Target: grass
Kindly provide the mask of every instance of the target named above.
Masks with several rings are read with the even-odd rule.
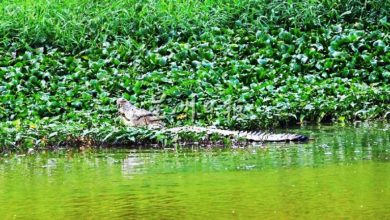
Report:
[[[49,45],[58,46],[68,50],[85,48],[96,45],[100,42],[116,38],[130,35],[140,40],[145,40],[146,35],[160,33],[165,35],[170,34],[168,29],[173,29],[177,31],[184,30],[189,30],[194,27],[199,28],[210,25],[215,25],[227,19],[221,9],[220,5],[225,3],[222,1],[206,1],[202,3],[198,1],[146,1],[124,0],[114,2],[110,1],[77,1],[73,0],[65,1],[21,1],[12,3],[5,1],[2,3],[1,24],[2,22],[1,33],[8,38],[13,38],[17,35],[18,40],[22,40],[28,44],[36,46],[43,45]]]
[[[105,41],[123,37],[131,36],[139,41],[146,41],[152,44],[157,43],[149,38],[150,34],[155,36],[158,42],[174,38],[186,40],[193,34],[198,34],[212,27],[225,26],[231,27],[239,23],[246,23],[252,26],[278,26],[311,29],[338,23],[353,23],[363,21],[368,28],[372,25],[376,26],[381,20],[390,14],[387,9],[390,5],[389,1],[376,0],[364,1],[351,0],[343,2],[332,0],[327,1],[305,0],[298,1],[236,0],[177,1],[152,1],[120,0],[115,2],[104,0],[100,1],[76,0],[59,1],[45,0],[30,1],[20,0],[13,1],[5,0],[0,3],[0,36],[4,36],[2,43],[8,44],[18,42],[33,46],[50,45],[68,50],[83,49]]]

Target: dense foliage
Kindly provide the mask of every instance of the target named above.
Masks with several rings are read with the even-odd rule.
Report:
[[[47,139],[66,141],[71,137],[84,137],[92,133],[94,140],[105,141],[109,138],[133,140],[138,131],[130,132],[116,120],[115,99],[123,96],[141,107],[159,112],[167,117],[168,125],[177,125],[193,123],[239,129],[258,129],[273,125],[308,121],[317,122],[357,120],[390,116],[390,54],[389,15],[390,1],[384,0],[360,1],[355,0],[343,1],[336,0],[318,1],[215,0],[203,1],[139,1],[133,0],[105,1],[1,1],[0,6],[0,95],[1,146],[44,146]],[[163,140],[163,136],[142,132],[144,138]]]

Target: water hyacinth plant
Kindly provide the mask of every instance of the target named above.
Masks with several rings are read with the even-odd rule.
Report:
[[[390,107],[390,40],[389,1],[374,0],[365,2],[350,0],[345,3],[336,0],[324,1],[270,1],[260,0],[156,1],[120,0],[114,3],[110,1],[6,1],[0,2],[0,144],[3,149],[55,146],[70,140],[80,140],[85,137],[100,143],[111,143],[125,141],[156,140],[167,143],[171,139],[151,131],[135,131],[120,124],[116,119],[115,98],[122,97],[130,100],[140,107],[156,111],[165,116],[170,126],[190,124],[211,125],[233,129],[259,129],[272,126],[309,122],[318,122],[364,120],[389,117]]]

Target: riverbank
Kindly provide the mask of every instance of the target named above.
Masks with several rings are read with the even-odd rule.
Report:
[[[119,0],[114,4],[110,1],[68,1],[64,3],[40,0],[35,2],[15,1],[1,1],[0,6],[0,132],[0,145],[5,149],[26,148],[60,144],[69,139],[77,143],[88,134],[103,142],[125,139],[140,141],[151,139],[169,143],[170,139],[162,135],[123,127],[117,120],[115,101],[118,97],[124,97],[139,107],[155,111],[166,118],[168,126],[177,126],[194,124],[221,127],[238,130],[257,130],[299,123],[349,122],[359,120],[373,120],[390,117],[390,66],[389,11],[385,1],[366,1],[364,5],[356,0],[345,6],[334,1],[318,4],[311,1],[289,2],[275,2],[242,0],[233,4],[229,1],[149,1]]]

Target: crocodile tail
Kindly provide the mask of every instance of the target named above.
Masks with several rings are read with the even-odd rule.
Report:
[[[309,140],[310,139],[306,136],[297,134],[275,134],[264,132],[254,132],[242,131],[238,131],[237,136],[238,137],[253,141],[268,142],[285,142],[294,141],[301,142]]]
[[[173,132],[171,133],[192,132],[199,133],[204,132],[210,134],[215,133],[224,136],[231,136],[241,138],[252,141],[265,142],[281,142],[296,141],[301,142],[309,140],[307,136],[296,134],[275,134],[263,132],[236,131],[226,130],[214,128],[210,128],[194,126],[184,126],[182,127],[178,127],[166,129],[166,131]]]
[[[302,142],[309,140],[310,139],[306,136],[297,134],[291,134],[287,133],[285,134],[266,134],[264,137],[263,141],[274,142],[287,142],[291,141]]]

